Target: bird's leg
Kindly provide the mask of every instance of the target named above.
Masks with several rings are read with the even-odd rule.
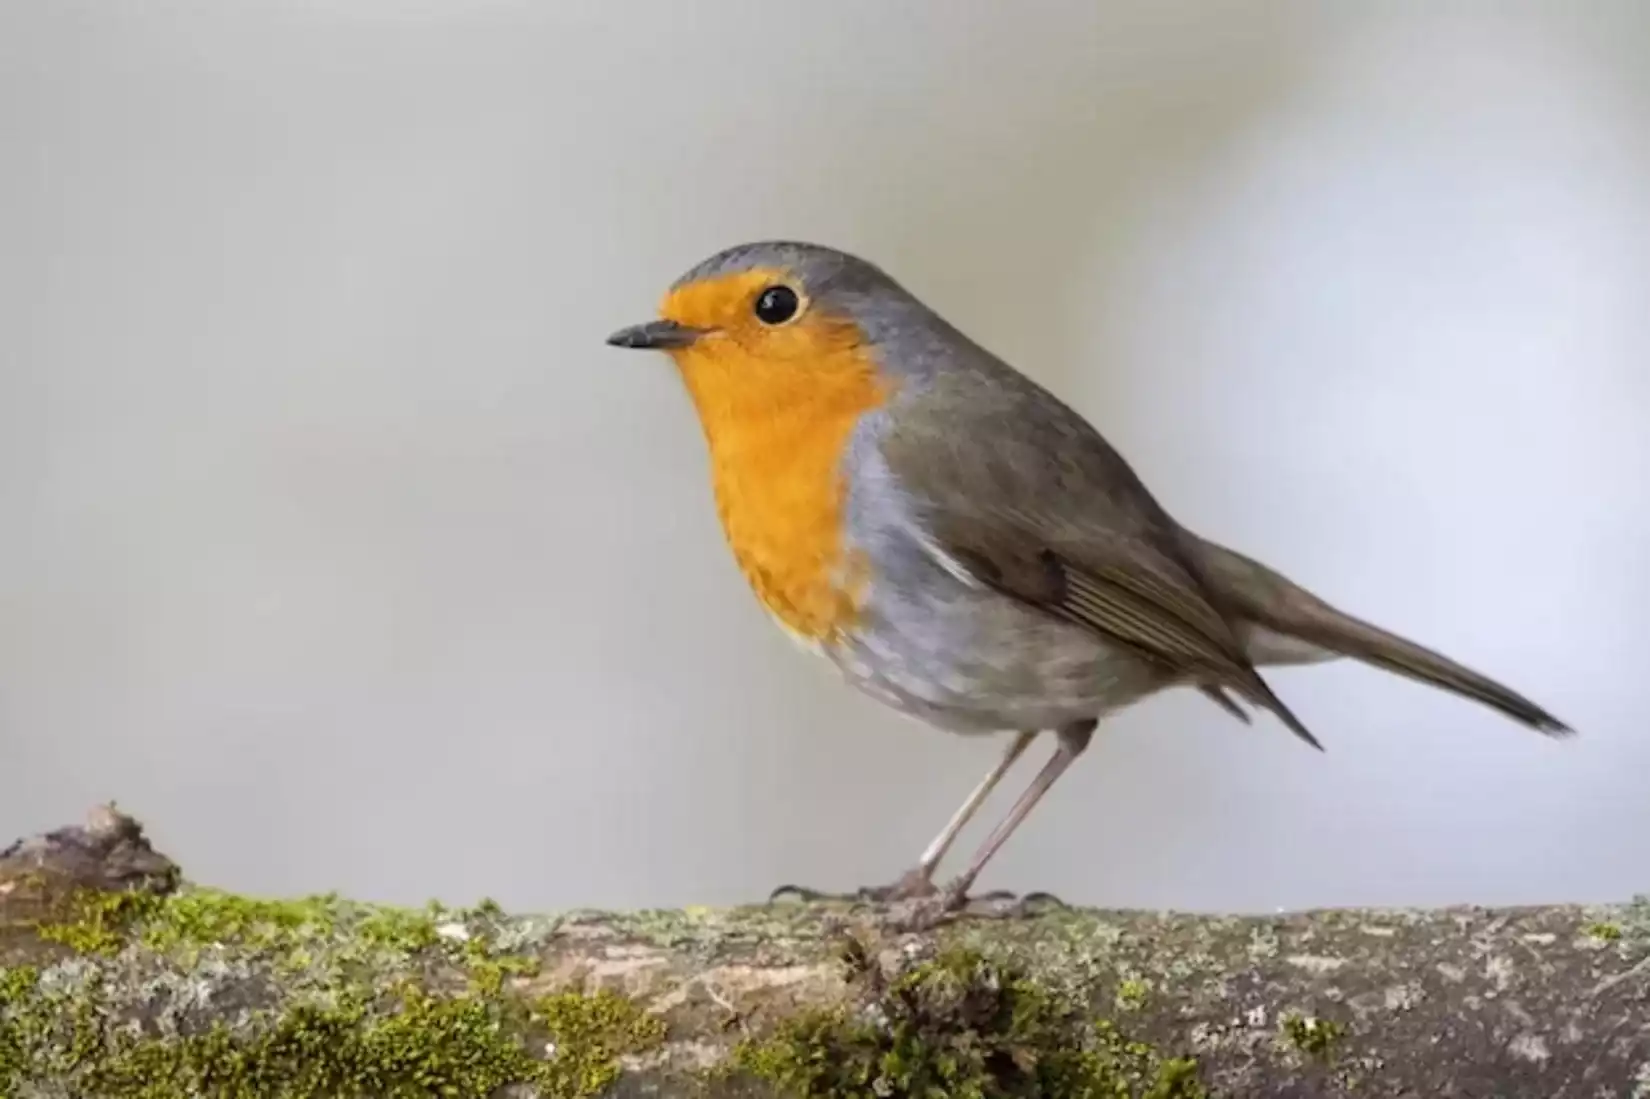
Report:
[[[937,892],[932,880],[935,870],[962,830],[1012,766],[1026,750],[1036,736],[1036,730],[1018,732],[997,765],[978,783],[941,831],[922,853],[916,865],[889,885],[862,888],[851,895],[834,895],[795,885],[781,886],[770,895],[769,902],[786,893],[806,901],[837,900],[858,900],[881,901],[904,900],[931,895]]]
[[[888,886],[863,889],[859,892],[866,900],[896,900],[931,894],[935,891],[932,878],[936,869],[960,833],[1008,771],[1035,739],[1036,731],[1022,731],[1017,734],[996,766],[977,785],[941,831],[919,857],[918,863],[897,881]]]
[[[1091,720],[1067,726],[1059,730],[1056,751],[1004,819],[982,844],[964,872],[933,896],[920,899],[902,922],[911,925],[912,929],[924,929],[968,908],[972,901],[992,901],[995,907],[978,914],[1001,918],[1025,914],[1034,902],[1040,900],[1060,902],[1049,894],[1029,894],[1021,899],[997,892],[978,898],[971,898],[968,891],[985,866],[1068,768],[1088,747],[1098,722]]]

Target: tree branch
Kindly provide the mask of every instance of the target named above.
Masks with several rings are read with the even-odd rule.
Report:
[[[131,818],[106,805],[84,824],[21,841],[0,853],[0,1098],[153,1099],[175,1096],[541,1096],[645,1095],[1314,1096],[1650,1097],[1650,904],[1415,911],[1333,910],[1254,918],[1076,910],[1013,921],[961,921],[929,934],[904,934],[876,907],[781,905],[737,909],[509,916],[493,905],[405,910],[326,897],[263,901],[190,885]]]

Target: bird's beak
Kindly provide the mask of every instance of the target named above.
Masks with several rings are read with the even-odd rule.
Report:
[[[607,345],[630,349],[669,350],[687,347],[703,334],[703,330],[668,320],[657,320],[624,328],[610,335],[606,341]]]

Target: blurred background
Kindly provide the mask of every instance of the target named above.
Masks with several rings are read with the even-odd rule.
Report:
[[[650,316],[667,283],[706,254],[748,238],[804,237],[861,253],[1095,421],[1184,524],[1277,566],[1332,600],[1507,681],[1576,726],[1579,738],[1555,744],[1473,704],[1352,664],[1273,672],[1271,682],[1329,749],[1312,753],[1268,717],[1246,728],[1189,691],[1156,698],[1116,718],[992,866],[981,888],[1048,889],[1080,903],[1208,909],[1622,899],[1650,885],[1650,4],[1025,2],[1014,5],[480,0],[12,1],[0,13],[0,838],[73,822],[96,800],[116,797],[197,880],[245,890],[553,907],[739,903],[790,879],[841,890],[891,879],[909,864],[1003,747],[928,731],[857,695],[770,625],[734,568],[714,517],[700,431],[668,360],[606,349],[610,330]]]

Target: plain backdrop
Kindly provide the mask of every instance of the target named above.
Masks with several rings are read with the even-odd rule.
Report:
[[[1264,716],[1246,728],[1189,691],[1154,699],[1113,720],[980,883],[1097,904],[1247,910],[1323,905],[1624,899],[1650,883],[1650,4],[1101,3],[365,0],[113,4],[88,0],[3,0],[0,40],[0,838],[72,822],[97,800],[116,797],[196,879],[239,889],[544,907],[738,903],[789,879],[844,890],[901,872],[1002,748],[926,730],[858,696],[774,629],[742,583],[716,527],[699,428],[668,360],[605,348],[611,330],[650,317],[668,281],[708,253],[749,238],[802,237],[861,253],[1092,418],[1183,523],[1280,567],[1329,598],[1509,682],[1575,725],[1579,738],[1556,744],[1471,703],[1353,664],[1279,671],[1270,680],[1329,748],[1320,756]]]

